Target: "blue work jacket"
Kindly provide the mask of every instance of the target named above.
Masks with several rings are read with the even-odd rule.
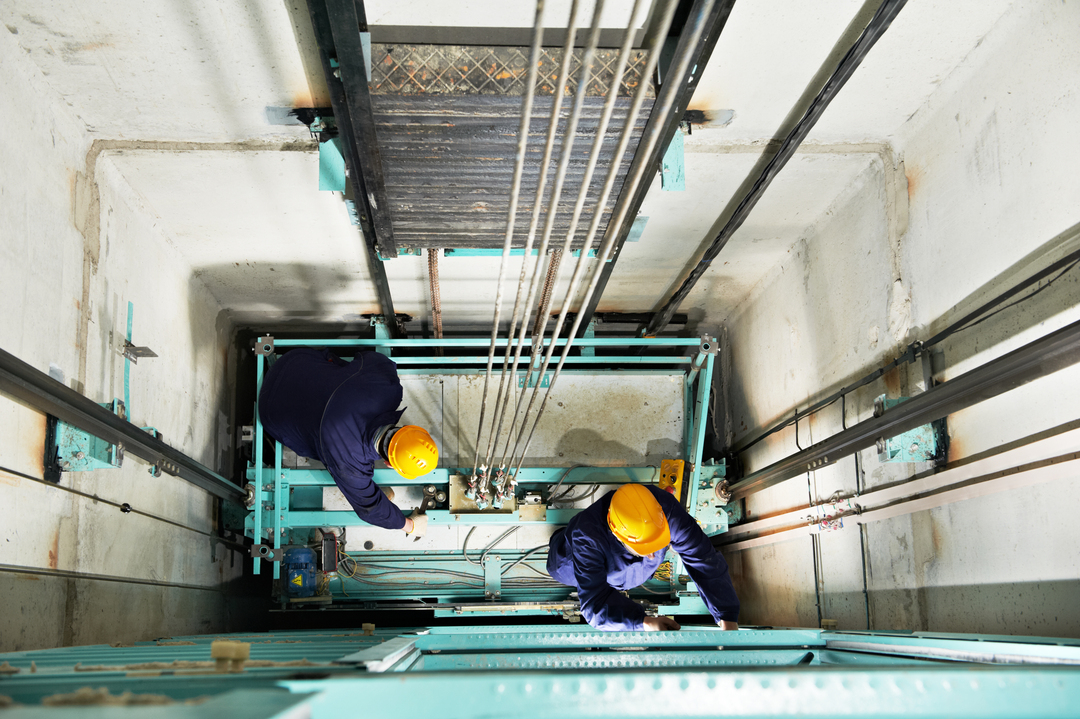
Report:
[[[258,398],[258,411],[265,430],[274,438],[298,454],[322,462],[360,519],[370,524],[389,529],[403,529],[406,518],[373,481],[374,462],[380,458],[374,446],[375,434],[380,427],[397,424],[403,411],[397,411],[403,394],[394,363],[387,356],[374,352],[363,352],[348,363],[327,350],[295,349],[286,353],[273,364],[265,376]]]
[[[613,534],[607,525],[607,515],[614,492],[610,492],[574,517],[564,530],[551,538],[547,566],[549,574],[559,582],[577,588],[583,616],[590,625],[598,629],[617,631],[642,631],[645,612],[642,606],[620,593],[641,585],[652,576],[663,561],[665,549],[644,557],[632,554]],[[731,582],[726,562],[697,523],[671,494],[650,485],[649,489],[657,499],[668,521],[671,537],[670,547],[680,556],[701,597],[715,620],[738,621],[740,604]]]

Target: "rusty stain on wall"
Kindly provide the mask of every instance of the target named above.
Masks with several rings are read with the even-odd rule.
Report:
[[[51,549],[48,552],[48,567],[55,570],[58,566],[59,543],[60,537],[60,528],[58,527],[54,533]]]

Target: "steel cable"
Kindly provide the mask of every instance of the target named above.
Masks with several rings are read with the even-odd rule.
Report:
[[[488,355],[474,457],[473,476],[477,473],[488,391],[498,333],[506,268],[509,260],[528,139],[538,66],[539,49],[543,32],[542,16],[544,0],[537,1],[530,66],[526,77],[526,89],[515,159],[515,168],[511,188],[506,234],[500,265],[489,351]]]
[[[599,281],[600,274],[626,216],[628,205],[622,204],[611,218],[586,290],[581,300],[582,307],[588,303]],[[584,315],[579,312],[576,316],[559,361],[517,460],[515,473],[519,471],[539,421],[542,416],[556,381],[560,375]],[[681,77],[687,71],[691,58],[691,51],[704,29],[705,22],[713,4],[711,0],[702,4],[694,18],[691,39],[682,55],[676,59],[674,71],[668,74],[672,77]],[[626,151],[639,112],[644,101],[645,83],[641,83],[635,96],[615,152],[612,168]],[[650,77],[658,62],[662,38],[666,36],[677,2],[668,0],[663,12],[662,31],[655,36],[650,51],[643,77]],[[653,111],[665,116],[674,105],[680,86],[668,82],[663,88]],[[553,337],[557,337],[577,287],[572,279],[564,307],[553,331]],[[603,207],[614,186],[616,174],[612,169],[608,175],[597,206]],[[644,145],[638,152],[651,153],[659,139],[659,130],[655,129],[648,137],[642,138]],[[636,170],[624,191],[634,192],[643,177],[645,168],[643,163]],[[593,218],[586,241],[586,247],[590,244],[600,224],[602,214],[598,211]],[[522,420],[522,435],[527,424],[529,411],[539,392],[538,381]],[[540,371],[540,377],[544,376],[554,350],[554,340]],[[586,254],[584,250],[574,271],[577,278],[586,264]],[[516,443],[509,463],[514,466],[518,451]]]
[[[560,256],[570,252],[610,120],[618,95],[618,91],[633,45],[637,20],[642,4],[641,0],[635,0],[609,93],[602,112]],[[543,339],[546,322],[547,305],[543,305],[538,312],[534,328],[534,335],[522,393],[516,403],[499,467],[505,467],[512,439],[515,451],[521,436],[514,440],[520,408],[536,366],[536,361],[543,349]],[[582,72],[575,101],[575,115],[580,111],[588,84],[592,58],[599,39],[599,16],[603,9],[603,0],[597,0],[589,42],[582,60]],[[563,145],[563,153],[559,163],[568,162],[577,124],[573,115]],[[550,206],[542,245],[547,245],[553,225],[557,201],[556,197]],[[622,153],[616,152],[607,172],[609,178],[617,176]],[[589,235],[581,249],[581,260],[586,260],[592,239]],[[559,330],[557,326],[553,333],[548,358],[554,349]],[[639,86],[638,94],[643,98],[649,82],[643,81]],[[530,400],[529,406],[521,420],[522,431],[534,400]],[[600,216],[607,196],[598,203],[595,215]],[[573,279],[564,306],[571,299],[575,290]],[[636,119],[636,115],[627,118],[630,127]],[[550,275],[548,285],[553,286],[556,278]],[[533,393],[534,399],[541,383],[538,381]],[[519,353],[515,358],[514,369],[516,374]],[[580,280],[579,273],[575,272],[574,278]],[[542,378],[544,374],[542,370],[538,376]],[[648,72],[641,77],[648,78]]]
[[[586,87],[587,71],[596,45],[591,40],[598,38],[600,13],[595,11],[590,31],[590,45],[583,59],[583,74],[563,142],[560,159],[552,189],[543,233],[521,320],[511,375],[516,373],[523,343],[544,263],[547,261],[547,250],[565,175],[580,113],[581,105],[577,98],[582,96]],[[577,26],[578,0],[574,0],[571,7],[558,82],[554,97],[544,155],[541,165],[518,290],[518,301],[521,297],[529,256],[543,206],[543,193],[558,127],[562,101],[569,77]],[[505,392],[500,392],[497,399],[498,415],[493,424],[484,464],[489,467],[500,434],[511,392],[508,387]],[[504,361],[500,390],[504,388],[508,370],[508,361],[511,348],[508,340]],[[532,349],[534,353],[538,336],[534,332]],[[517,300],[512,326],[517,319]],[[602,10],[603,0],[599,2]],[[512,423],[510,433],[514,432]]]

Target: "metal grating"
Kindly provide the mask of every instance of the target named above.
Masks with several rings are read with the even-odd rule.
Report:
[[[370,87],[372,95],[488,95],[521,96],[525,94],[525,78],[527,73],[529,48],[472,46],[373,44]],[[619,53],[618,49],[597,49],[592,67],[592,72],[586,92],[588,96],[604,97],[610,92]],[[557,84],[558,72],[563,56],[562,48],[543,48],[541,54],[536,94],[552,95]],[[618,91],[620,96],[630,97],[639,85],[647,60],[647,52],[640,51],[632,53]],[[577,79],[581,69],[582,49],[575,48],[566,93],[571,96],[577,91]]]
[[[427,95],[397,96],[377,93],[372,100],[397,244],[405,248],[501,248],[504,239],[522,98],[509,95]],[[588,96],[585,103],[553,230],[551,243],[561,243],[565,238],[604,101],[602,96]],[[540,97],[535,101],[514,236],[514,247],[524,247],[531,216],[552,103],[551,97]],[[629,98],[619,98],[610,123],[572,248],[581,248],[631,102]],[[619,181],[610,196],[592,247],[599,245],[621,186]],[[556,141],[543,202],[548,202],[562,143],[561,130]],[[648,99],[640,115],[630,148],[635,148],[653,103]],[[632,149],[624,157],[618,174],[625,177],[632,158]],[[570,102],[565,102],[560,124],[566,123]],[[539,244],[544,215],[536,235]]]

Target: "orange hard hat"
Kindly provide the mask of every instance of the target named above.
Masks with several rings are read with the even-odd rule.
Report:
[[[617,490],[613,495],[607,516],[609,528],[620,541],[636,553],[643,556],[651,554],[667,546],[670,542],[670,531],[666,517],[658,501],[646,486],[639,484],[626,484]]]
[[[426,474],[435,469],[438,461],[438,449],[430,434],[423,428],[413,425],[407,425],[395,431],[390,440],[387,450],[388,464],[406,479],[414,479]]]

